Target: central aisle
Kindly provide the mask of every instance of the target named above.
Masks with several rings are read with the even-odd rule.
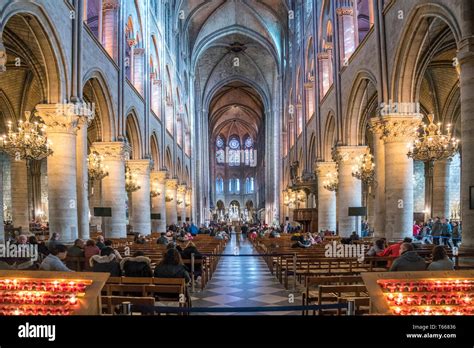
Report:
[[[301,296],[300,292],[286,291],[284,288],[270,272],[264,260],[258,256],[227,256],[220,259],[218,266],[211,280],[202,292],[197,292],[192,295],[193,307],[249,307],[278,306],[301,305]],[[246,239],[237,240],[237,234],[232,234],[231,239],[222,254],[257,254],[252,244]],[[228,315],[232,314],[243,315],[300,315],[301,312],[278,312],[236,313],[208,313],[212,315]],[[294,295],[294,302],[290,304],[290,295]]]

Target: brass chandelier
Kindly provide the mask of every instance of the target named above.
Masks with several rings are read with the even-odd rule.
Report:
[[[362,181],[364,184],[371,185],[375,183],[375,164],[373,161],[373,156],[367,150],[367,153],[363,154],[358,157],[358,163],[352,167],[352,176]]]
[[[94,151],[90,153],[87,159],[88,165],[88,172],[89,178],[93,181],[99,181],[109,175],[107,171],[108,167],[107,166],[103,164],[104,156]]]
[[[448,159],[455,155],[458,150],[459,144],[459,140],[454,137],[451,132],[451,126],[449,123],[447,126],[446,134],[442,134],[441,129],[441,123],[436,124],[433,122],[434,118],[434,114],[428,114],[429,125],[424,124],[420,133],[420,137],[415,140],[413,144],[409,144],[409,151],[407,155],[415,160],[426,162],[430,162],[439,160]]]
[[[125,173],[125,187],[127,192],[130,193],[134,192],[140,189],[141,188],[138,184],[138,182],[135,174],[132,173],[130,168],[127,165]]]
[[[46,126],[35,121],[31,122],[31,113],[27,111],[25,114],[25,121],[20,120],[18,123],[18,128],[15,133],[12,129],[12,122],[8,121],[8,134],[4,135],[0,138],[0,142],[2,150],[11,156],[16,160],[40,160],[50,156],[53,152],[50,147],[51,145],[44,133]]]
[[[331,172],[326,174],[326,178],[323,182],[323,186],[326,190],[330,191],[334,191],[337,192],[338,188],[338,180],[337,173],[331,173]]]

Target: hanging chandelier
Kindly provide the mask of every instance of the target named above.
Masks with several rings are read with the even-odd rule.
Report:
[[[367,153],[363,154],[358,157],[358,163],[352,167],[352,176],[362,181],[364,184],[371,185],[375,183],[375,164],[373,161],[373,156],[367,150]]]
[[[459,140],[454,137],[451,132],[451,124],[446,125],[447,130],[446,134],[442,134],[441,129],[441,123],[436,124],[433,122],[434,118],[434,114],[429,114],[428,117],[429,122],[428,125],[423,124],[419,138],[415,140],[413,144],[409,144],[409,151],[407,155],[415,160],[426,162],[441,160],[450,158],[455,155],[458,150],[459,144]]]
[[[130,168],[127,165],[125,173],[125,187],[127,192],[130,193],[134,192],[140,189],[141,188],[138,184],[136,176],[137,175],[132,173]]]
[[[328,173],[326,174],[326,178],[323,182],[323,186],[326,190],[331,191],[337,191],[338,189],[338,180],[337,173]]]
[[[31,119],[31,113],[27,111],[25,113],[25,121],[20,120],[18,123],[18,128],[15,133],[12,129],[12,122],[8,121],[8,134],[4,135],[0,138],[0,143],[2,150],[17,160],[40,160],[49,156],[54,152],[50,149],[51,145],[44,133],[46,126],[36,121],[32,122]]]
[[[89,178],[93,181],[99,181],[109,175],[107,171],[108,167],[107,166],[103,164],[104,156],[94,151],[90,153],[87,159],[88,165],[88,172]]]
[[[160,195],[161,193],[158,188],[158,182],[154,181],[151,186],[150,195],[152,197],[156,197]]]

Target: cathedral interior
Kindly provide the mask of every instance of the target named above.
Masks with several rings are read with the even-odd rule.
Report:
[[[0,241],[45,247],[38,263],[22,269],[12,255],[0,255],[0,294],[5,281],[22,272],[47,279],[79,279],[93,291],[95,282],[103,287],[94,295],[102,298],[102,308],[76,309],[82,314],[113,313],[116,295],[111,278],[128,279],[122,260],[145,257],[156,281],[171,252],[165,245],[197,248],[188,262],[184,252],[177,256],[187,275],[179,293],[187,292],[185,308],[212,307],[255,307],[254,315],[263,315],[265,306],[288,306],[288,291],[296,292],[295,307],[321,304],[321,293],[313,295],[310,280],[319,276],[358,277],[354,284],[367,292],[365,299],[339,298],[339,303],[355,303],[356,313],[413,314],[416,308],[394,307],[384,292],[394,283],[383,283],[406,252],[413,252],[425,262],[420,270],[405,268],[407,279],[433,278],[430,267],[440,253],[453,264],[441,278],[458,279],[474,284],[474,151],[474,88],[474,2],[470,0],[6,0],[0,1],[0,198]],[[362,261],[350,255],[326,256],[332,243],[376,250]],[[95,270],[100,257],[106,257],[112,248],[120,265],[118,272]],[[279,314],[325,312],[314,308],[298,310],[288,307]],[[40,308],[26,308],[20,314],[42,313]],[[463,314],[474,314],[473,307],[458,310]],[[341,315],[341,308],[325,313]],[[82,249],[74,257],[70,248]],[[0,303],[0,313],[9,313]],[[154,295],[134,296],[143,300]],[[341,279],[337,285],[352,284]],[[201,257],[195,265],[197,249]]]

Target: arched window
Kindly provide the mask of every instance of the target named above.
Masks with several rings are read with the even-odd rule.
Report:
[[[245,185],[246,187],[246,193],[253,193],[254,191],[254,178],[252,177],[248,177],[247,176]]]
[[[240,179],[236,178],[238,179],[234,179],[235,181],[235,192],[238,193],[240,192]]]
[[[246,138],[244,142],[244,161],[245,165],[252,166],[254,165],[254,144],[253,140],[250,136]]]
[[[224,192],[224,182],[222,178],[220,177],[219,176],[216,180],[216,193],[220,194]]]
[[[240,141],[239,137],[235,136],[232,136],[229,141],[228,147],[229,146],[228,156],[228,160],[229,166],[239,166],[240,164],[240,147],[241,149]]]
[[[224,147],[225,149],[225,142],[223,138],[219,135],[216,140],[216,162],[221,164],[224,163],[225,163],[225,152]]]

